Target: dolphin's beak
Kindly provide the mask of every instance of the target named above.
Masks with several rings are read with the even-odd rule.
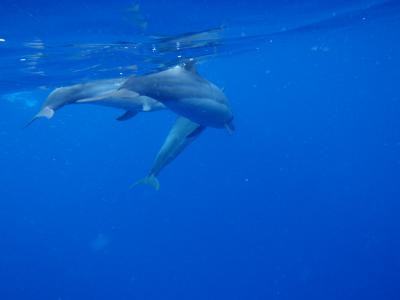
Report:
[[[55,111],[49,107],[46,106],[37,114],[32,118],[32,120],[27,123],[24,127],[25,128],[29,127],[33,122],[40,118],[44,118],[51,119],[54,115]]]

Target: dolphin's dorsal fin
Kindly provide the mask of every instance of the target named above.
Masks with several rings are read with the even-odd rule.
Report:
[[[187,60],[186,60],[182,65],[184,69],[190,72],[195,73],[197,74],[196,61],[196,60],[192,58]]]
[[[127,111],[117,118],[116,119],[116,120],[121,121],[129,120],[130,119],[136,115],[138,113],[135,111],[131,111],[129,110]]]

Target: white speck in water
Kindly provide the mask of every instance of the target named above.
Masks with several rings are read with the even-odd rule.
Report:
[[[0,42],[5,42],[6,40],[4,38],[0,38]]]
[[[25,62],[26,60],[26,58],[21,58],[20,60],[21,62]]]

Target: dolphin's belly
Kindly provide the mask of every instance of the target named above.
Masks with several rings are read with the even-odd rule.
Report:
[[[207,126],[220,128],[233,119],[233,115],[228,105],[221,103],[217,102],[213,99],[201,98],[186,98],[173,101],[168,101],[164,104],[170,109],[176,113],[185,117],[203,126]]]

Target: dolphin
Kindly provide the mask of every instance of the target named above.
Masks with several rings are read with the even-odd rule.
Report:
[[[147,176],[133,184],[131,187],[132,188],[140,184],[147,184],[158,190],[160,186],[159,182],[157,178],[158,175],[164,167],[170,163],[190,144],[204,131],[205,127],[198,124],[184,117],[179,116],[170,131],[159,151]]]
[[[227,99],[222,90],[212,83],[203,78],[197,73],[194,59],[182,64],[160,72],[141,76],[132,76],[127,79],[119,89],[133,91],[139,95],[149,97],[164,104],[166,107],[178,114],[202,126],[221,128],[227,128],[230,133],[234,130],[233,121],[233,114]]]
[[[51,92],[42,106],[40,110],[33,118],[25,127],[27,127],[33,123],[36,120],[43,117],[48,119],[52,118],[57,110],[68,104],[74,103],[78,100],[91,97],[104,95],[116,90],[121,86],[125,79],[112,79],[92,81],[87,83],[77,84],[69,86],[57,88]]]
[[[123,109],[126,112],[116,119],[121,121],[130,119],[140,111],[147,112],[166,108],[163,104],[149,97],[142,96],[132,91],[124,89],[118,89],[126,79],[109,79],[107,80],[98,80],[80,84],[58,88],[51,92],[39,112],[34,117],[25,127],[27,127],[39,118],[44,117],[49,119],[53,117],[56,111],[66,105],[71,104],[91,104],[100,105]]]

